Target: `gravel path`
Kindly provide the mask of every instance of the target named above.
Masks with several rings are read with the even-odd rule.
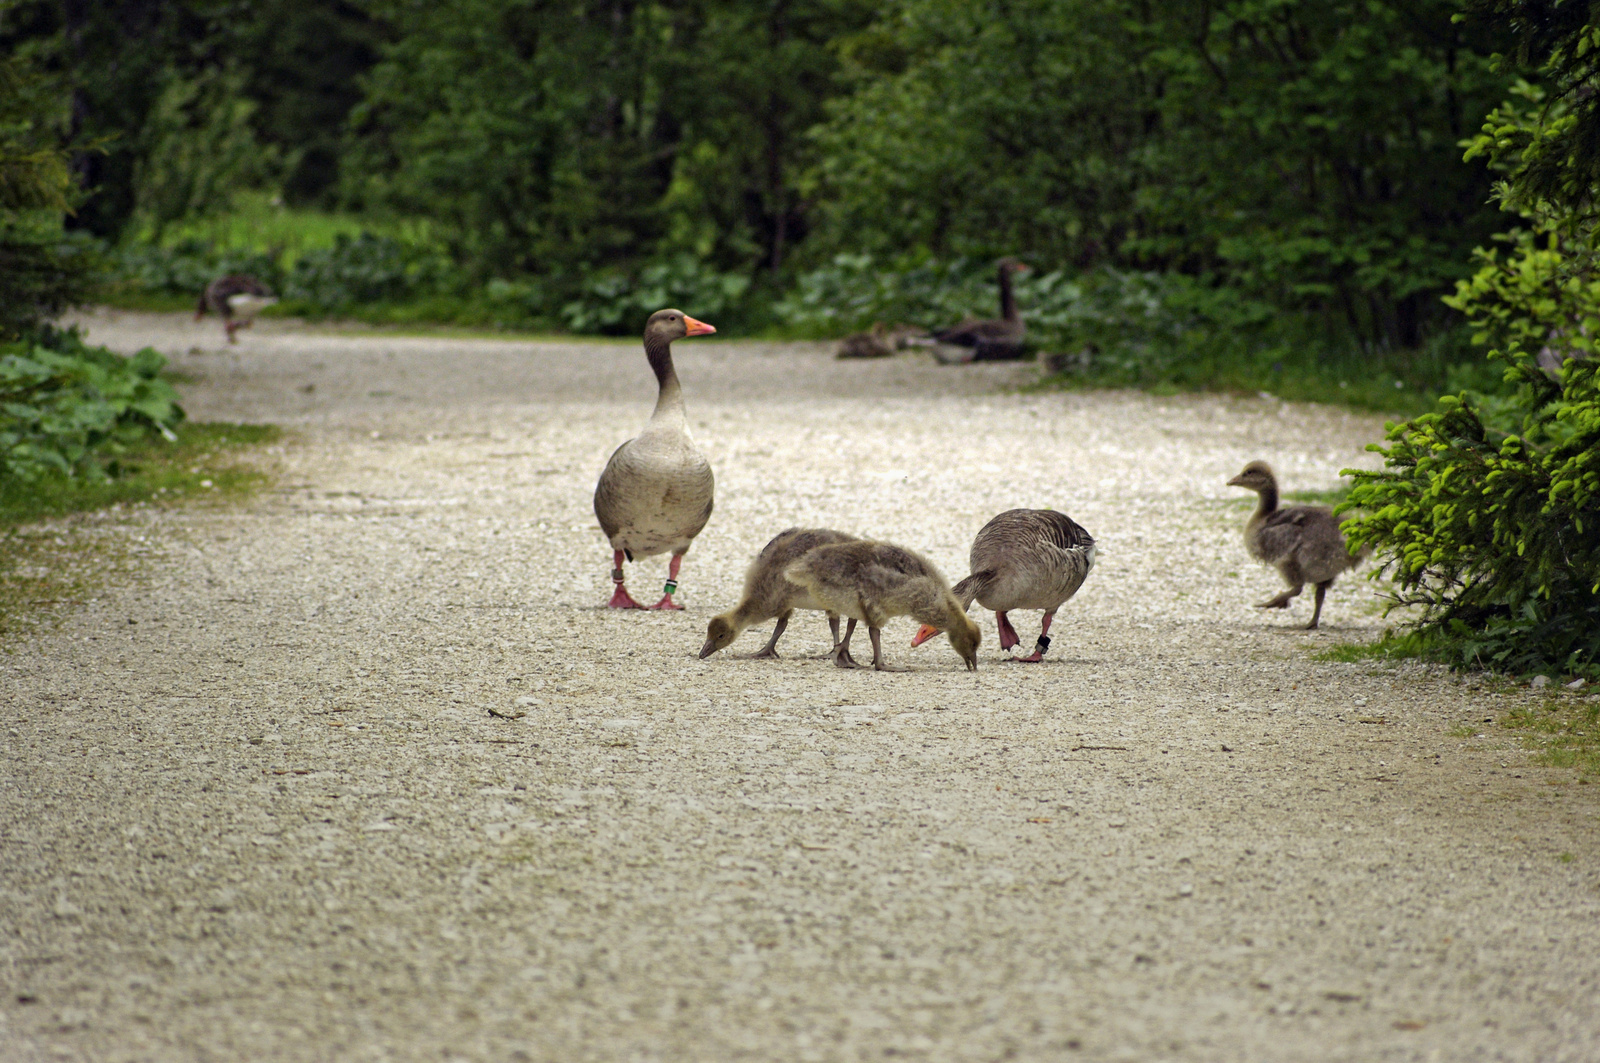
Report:
[[[607,454],[648,417],[654,386],[637,343],[516,342],[316,332],[267,321],[224,350],[215,323],[132,314],[88,318],[92,337],[126,351],[154,342],[185,371],[191,416],[284,424],[276,488],[239,509],[141,512],[132,531],[151,551],[140,584],[114,587],[0,658],[0,1059],[25,1061],[510,1060],[1592,1060],[1600,1058],[1600,788],[1529,762],[1489,721],[1522,699],[1427,670],[1316,662],[1316,651],[1382,630],[1370,585],[1348,577],[1332,591],[1320,633],[1303,632],[1310,604],[1264,616],[1249,605],[1277,591],[1276,575],[1247,561],[1238,533],[1252,497],[1223,484],[1248,458],[1270,458],[1289,489],[1327,488],[1381,431],[1380,419],[1262,399],[1010,393],[1028,366],[941,368],[918,357],[840,364],[821,347],[694,340],[676,346],[692,424],[719,477],[717,511],[684,565],[679,615],[607,612],[609,555],[588,507]],[[959,579],[972,535],[992,513],[1020,504],[1065,509],[1100,540],[1097,568],[1058,618],[1047,664],[1002,665],[990,616],[975,675],[939,639],[912,651],[909,619],[886,628],[886,651],[907,673],[842,672],[810,656],[827,647],[821,616],[797,615],[776,662],[750,661],[764,628],[706,662],[695,659],[708,617],[734,603],[747,559],[783,526],[825,524],[918,547]],[[632,566],[635,594],[658,593],[665,558]],[[1039,618],[1015,616],[1027,650]]]

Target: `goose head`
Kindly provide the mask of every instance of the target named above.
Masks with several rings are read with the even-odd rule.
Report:
[[[1001,270],[1009,274],[1029,271],[1030,267],[1025,263],[1013,257],[1007,257],[999,260],[998,265]]]
[[[739,632],[726,616],[716,616],[709,622],[706,640],[698,655],[701,660],[731,644],[736,638]]]
[[[676,309],[663,309],[655,313],[649,318],[644,333],[646,342],[665,343],[691,336],[714,333],[717,331],[713,326],[699,321]]]
[[[1275,477],[1269,465],[1262,461],[1252,461],[1236,476],[1227,481],[1228,485],[1242,487],[1259,493],[1276,489]]]
[[[968,670],[977,671],[977,659],[976,652],[981,640],[981,630],[978,625],[962,613],[945,633],[949,635],[952,646],[963,659]],[[912,640],[911,645],[915,647],[940,634],[942,629],[924,623],[919,628]]]

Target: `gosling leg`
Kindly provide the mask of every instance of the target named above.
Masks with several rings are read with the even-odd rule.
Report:
[[[644,609],[643,605],[633,599],[625,587],[623,570],[624,552],[618,549],[614,554],[614,563],[612,573],[612,579],[615,585],[614,593],[608,604],[607,608],[622,609]]]
[[[1000,648],[1004,651],[1020,644],[1021,640],[1008,618],[1006,612],[998,611],[995,613],[1000,640]]]
[[[683,606],[673,602],[672,597],[677,588],[677,577],[683,559],[683,554],[674,554],[671,559],[669,567],[669,576],[664,588],[665,592],[663,598],[650,608],[656,610],[683,610]]]
[[[1051,641],[1048,633],[1056,611],[1053,610],[1044,614],[1040,633],[1034,653],[1026,657],[1008,657],[1003,659],[1020,663],[1040,663],[1048,649]]]
[[[1314,612],[1310,622],[1307,626],[1307,630],[1315,630],[1318,626],[1320,614],[1326,593],[1333,581],[1329,580],[1315,584]]]
[[[878,671],[903,671],[904,669],[889,666],[884,658],[881,647],[881,629],[869,626],[869,635],[874,649],[873,668]]]
[[[855,668],[860,667],[849,652],[849,644],[857,624],[856,620],[852,618],[848,623],[843,639],[835,646],[832,656],[835,666],[841,668]]]
[[[792,610],[781,615],[778,619],[770,639],[761,650],[752,655],[752,659],[778,659],[779,655],[775,647],[780,637],[786,629],[789,619],[792,614]]]
[[[1257,608],[1267,609],[1280,608],[1288,608],[1291,600],[1302,592],[1304,584],[1299,583],[1270,600],[1258,604]]]

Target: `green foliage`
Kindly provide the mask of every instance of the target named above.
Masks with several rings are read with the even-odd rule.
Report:
[[[1600,97],[1592,90],[1600,73],[1600,26],[1596,26],[1592,4],[1545,0],[1467,0],[1468,15],[1461,20],[1491,30],[1499,46],[1513,43],[1512,56],[1524,69],[1540,68],[1549,87],[1518,84],[1515,98],[1488,115],[1468,157],[1483,155],[1508,176],[1501,193],[1506,206],[1527,212],[1539,210],[1544,203],[1574,217],[1594,215],[1596,186],[1600,186]]]
[[[70,208],[74,191],[64,155],[46,131],[48,115],[56,108],[45,83],[19,56],[0,56],[0,212],[39,211],[62,212]]]
[[[678,307],[693,316],[713,319],[734,305],[750,289],[750,279],[744,275],[718,272],[686,254],[646,266],[633,276],[616,271],[607,271],[585,281],[577,298],[566,303],[559,312],[566,325],[575,332],[626,334],[638,331],[653,312],[666,307]]]
[[[190,306],[209,282],[222,275],[235,272],[249,274],[274,287],[280,282],[282,272],[279,261],[265,251],[246,249],[222,249],[216,245],[191,239],[169,246],[137,242],[111,249],[108,254],[112,297],[124,293],[159,293],[183,296]]]
[[[60,101],[49,83],[19,55],[0,56],[0,344],[10,340],[83,298],[94,282],[99,263],[88,243],[62,232],[62,215],[76,199],[65,156],[54,138],[53,124],[60,120]]]
[[[483,276],[536,276],[560,297],[579,297],[581,288],[606,269],[636,277],[638,269],[688,253],[722,271],[779,265],[803,229],[796,173],[810,148],[802,133],[821,117],[821,101],[838,90],[829,40],[866,22],[868,6],[853,0],[794,0],[777,6],[713,0],[681,5],[601,0],[553,6],[531,0],[450,0],[440,3],[375,5],[396,30],[355,114],[346,188],[353,201],[403,214],[437,217],[453,256]]]
[[[1480,251],[1481,269],[1449,300],[1469,321],[1492,358],[1503,362],[1511,396],[1492,403],[1468,394],[1443,398],[1437,411],[1390,428],[1383,472],[1355,471],[1349,505],[1367,511],[1347,527],[1353,543],[1374,546],[1386,556],[1377,574],[1393,581],[1396,602],[1423,607],[1418,629],[1435,652],[1462,664],[1516,672],[1556,671],[1600,676],[1600,436],[1600,391],[1596,378],[1600,320],[1600,279],[1592,269],[1594,245],[1565,243],[1551,231],[1518,234],[1512,252]],[[1570,356],[1559,368],[1539,366],[1542,350],[1548,363]]]
[[[333,247],[303,253],[282,281],[282,295],[287,299],[305,303],[324,311],[343,311],[359,304],[398,301],[420,294],[441,291],[453,273],[451,262],[436,251],[364,232],[353,238],[340,233]]]
[[[1418,347],[1441,315],[1434,298],[1464,274],[1468,251],[1492,232],[1487,173],[1460,164],[1457,142],[1502,96],[1511,74],[1490,71],[1487,48],[1451,22],[1452,0],[1237,0],[1201,6],[1176,0],[1027,0],[998,13],[980,0],[901,0],[874,27],[894,48],[870,50],[855,69],[855,89],[817,134],[822,155],[814,174],[823,227],[817,251],[908,251],[939,256],[1019,254],[1049,265],[1185,273],[1283,309],[1315,311],[1368,348]]]
[[[1079,273],[1031,270],[1013,278],[1020,312],[1029,327],[1029,342],[1056,371],[1051,384],[1269,391],[1283,398],[1338,402],[1396,413],[1425,409],[1441,391],[1468,384],[1493,386],[1496,376],[1464,363],[1464,335],[1440,332],[1421,351],[1365,350],[1324,314],[1284,311],[1230,287],[1179,274],[1117,270],[1108,267]],[[968,258],[901,263],[842,253],[825,266],[800,275],[775,309],[778,319],[795,331],[812,336],[837,336],[879,321],[937,326],[998,312],[993,262]]]
[[[35,480],[47,472],[92,479],[116,475],[116,459],[132,444],[156,432],[170,440],[173,426],[184,416],[171,385],[158,377],[166,359],[149,347],[129,359],[83,343],[75,333],[48,330],[31,340],[0,346],[0,483]]]
[[[834,336],[868,327],[874,321],[919,323],[928,326],[954,322],[970,314],[974,307],[996,307],[994,270],[975,259],[960,258],[944,261],[928,258],[914,264],[884,263],[871,254],[838,254],[826,265],[798,276],[787,294],[777,304],[774,310],[781,321],[807,335]],[[1018,274],[1014,283],[1023,294],[1020,301],[1031,311],[1034,302],[1027,274]]]
[[[228,212],[238,192],[270,184],[283,168],[276,152],[259,144],[249,122],[256,105],[242,95],[245,74],[237,70],[205,70],[190,78],[170,71],[141,132],[148,146],[134,168],[134,224],[138,239],[158,242],[166,226],[185,219],[202,218]]]
[[[117,458],[115,475],[92,477],[67,475],[51,468],[28,480],[0,478],[0,528],[13,528],[48,518],[121,504],[146,503],[157,504],[234,496],[258,486],[267,479],[260,471],[235,460],[240,449],[274,442],[282,433],[276,426],[221,423],[194,423],[185,421],[174,426],[171,440],[151,433],[125,445]],[[7,551],[0,546],[0,558]]]

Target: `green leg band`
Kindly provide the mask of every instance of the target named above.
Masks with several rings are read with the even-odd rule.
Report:
[[[677,584],[676,580],[670,579],[665,583],[664,592],[669,597],[677,591]]]

